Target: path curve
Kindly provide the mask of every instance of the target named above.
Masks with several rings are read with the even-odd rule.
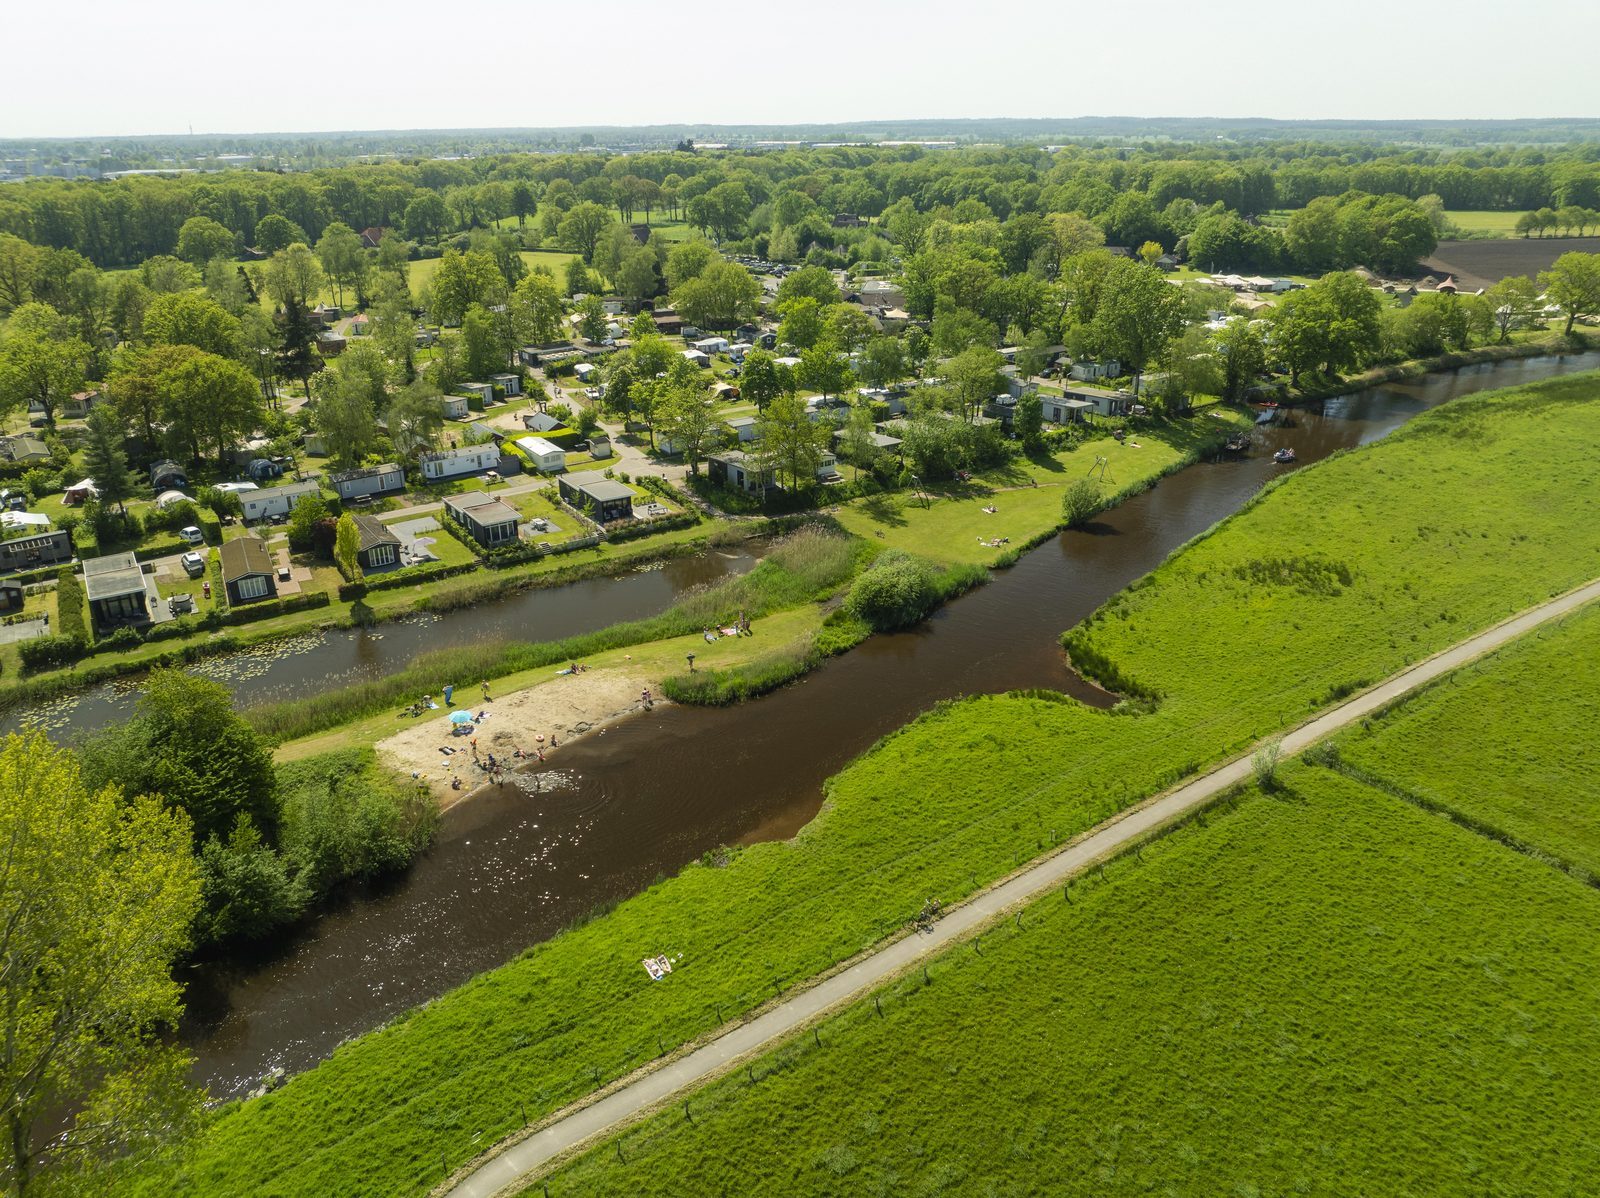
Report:
[[[1011,911],[1060,886],[1098,862],[1140,842],[1253,777],[1252,754],[1248,753],[1107,821],[1055,854],[976,894],[935,923],[930,933],[909,935],[887,945],[699,1047],[616,1088],[598,1100],[556,1118],[541,1129],[509,1145],[442,1192],[450,1198],[492,1198],[587,1141],[607,1133],[720,1074],[740,1059],[764,1050],[1006,916]],[[1284,756],[1295,755],[1422,686],[1600,597],[1600,578],[1545,603],[1526,610],[1411,667],[1282,735],[1280,745]]]

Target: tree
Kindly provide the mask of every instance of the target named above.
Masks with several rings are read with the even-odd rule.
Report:
[[[1228,321],[1215,340],[1222,359],[1223,373],[1223,398],[1230,403],[1243,402],[1248,390],[1262,374],[1266,365],[1266,344],[1261,332],[1253,323],[1243,318],[1236,317]]]
[[[54,428],[58,408],[83,385],[90,348],[76,336],[62,336],[59,329],[18,327],[19,318],[41,305],[31,303],[20,306],[12,316],[12,325],[4,342],[0,344],[0,415],[37,404],[49,427]],[[54,312],[46,308],[45,312],[55,318]]]
[[[387,229],[381,237],[377,249],[377,268],[381,272],[398,276],[402,283],[409,282],[409,263],[412,247],[403,235],[393,229]]]
[[[1534,320],[1539,310],[1539,287],[1527,276],[1509,276],[1492,285],[1483,295],[1492,312],[1494,326],[1499,330],[1499,340],[1503,342],[1509,339],[1510,332]]]
[[[307,236],[304,230],[282,215],[274,213],[261,218],[255,226],[255,248],[273,255],[293,244],[306,242]]]
[[[1013,418],[1013,431],[1021,442],[1025,450],[1033,452],[1042,446],[1043,403],[1036,392],[1028,392],[1018,399]]]
[[[5,1171],[9,1188],[22,1195],[31,1188],[41,1147],[35,1139],[41,1122],[72,1112],[70,1128],[51,1136],[44,1167],[77,1157],[80,1170],[95,1160],[145,1154],[199,1124],[199,1100],[185,1086],[188,1056],[158,1039],[158,1029],[175,1023],[181,1011],[180,989],[171,972],[200,906],[200,889],[186,818],[148,797],[126,798],[116,786],[88,787],[71,753],[38,735],[7,737],[0,747],[0,837],[9,848],[0,864],[0,925],[5,928],[0,986],[0,1109],[7,1127]]]
[[[712,245],[702,238],[695,237],[679,243],[668,252],[664,273],[669,289],[675,290],[691,279],[696,278],[714,261],[718,260],[718,254]]]
[[[931,338],[933,351],[941,357],[952,357],[971,347],[993,348],[998,342],[999,334],[994,324],[974,311],[947,303],[940,303],[933,322]]]
[[[157,436],[155,426],[161,418],[162,405],[166,397],[164,377],[171,368],[203,352],[189,345],[161,345],[142,350],[124,348],[118,350],[109,379],[109,401],[123,424],[137,429],[145,439],[147,447],[154,447]]]
[[[311,379],[319,367],[317,324],[306,307],[297,300],[291,300],[285,303],[275,318],[279,339],[278,366],[284,376],[299,379],[308,398],[311,392]]]
[[[200,268],[216,258],[233,258],[236,252],[236,240],[233,232],[219,222],[206,217],[197,215],[186,220],[180,229],[177,244],[177,256]]]
[[[326,500],[319,494],[309,494],[300,497],[292,508],[287,521],[287,536],[291,548],[297,551],[304,551],[313,547],[316,526],[330,515]]]
[[[786,476],[791,490],[798,492],[812,487],[830,436],[829,426],[812,420],[803,402],[794,394],[786,392],[769,403],[760,422],[760,455],[772,465],[779,482]]]
[[[938,602],[938,592],[932,568],[925,560],[898,550],[890,550],[880,555],[853,585],[846,600],[846,611],[877,631],[889,631],[914,625],[926,617]]]
[[[560,340],[564,306],[561,294],[554,281],[548,274],[536,271],[519,280],[511,299],[511,307],[514,325],[518,338],[533,344],[549,344]]]
[[[698,465],[708,444],[712,441],[717,424],[712,404],[699,386],[691,382],[669,386],[658,404],[655,419],[657,427],[684,457],[692,473],[698,473]]]
[[[214,448],[219,465],[225,465],[235,443],[258,427],[266,415],[258,381],[237,362],[202,351],[176,361],[163,372],[158,382],[163,392],[161,411],[169,441],[199,459],[205,445]]]
[[[506,283],[491,255],[469,250],[464,254],[446,249],[432,280],[430,309],[434,317],[446,325],[460,324],[468,308],[475,304],[487,306],[499,303],[506,293]]]
[[[700,274],[680,285],[672,294],[673,304],[688,322],[701,327],[716,329],[726,329],[756,316],[761,295],[761,286],[744,266],[720,259],[709,263]]]
[[[343,287],[348,284],[354,288],[364,276],[366,269],[366,257],[360,235],[343,222],[335,221],[326,226],[316,246],[316,254],[327,277],[335,283],[339,305],[343,305]]]
[[[434,446],[443,427],[443,411],[439,393],[428,384],[419,380],[404,390],[391,402],[387,415],[389,437],[397,452],[406,457],[412,457]]]
[[[1558,257],[1550,270],[1540,273],[1538,281],[1549,300],[1562,310],[1566,319],[1563,335],[1570,336],[1576,319],[1600,315],[1600,254],[1569,252]]]
[[[824,341],[811,349],[803,351],[797,373],[797,380],[801,386],[817,392],[824,398],[835,395],[840,395],[849,387],[852,375],[849,363],[831,343]]]
[[[597,343],[604,339],[608,325],[608,319],[602,299],[597,295],[592,293],[585,296],[578,309],[579,320],[578,327],[581,336],[592,343]]]
[[[1001,385],[1001,370],[1004,360],[997,350],[974,346],[964,350],[944,364],[943,373],[964,419],[970,422],[980,415],[984,406],[992,401]]]
[[[577,204],[563,217],[558,228],[558,237],[563,244],[579,253],[586,264],[593,262],[596,248],[601,234],[612,222],[609,210],[597,203],[585,201]]]
[[[346,365],[348,354],[335,359],[333,364],[316,376],[315,387],[317,398],[312,414],[313,426],[322,439],[329,454],[341,467],[349,468],[358,464],[372,448],[377,436],[371,379],[364,370]]]
[[[904,345],[897,337],[879,336],[871,339],[862,350],[859,367],[863,381],[869,386],[879,388],[891,386],[906,377],[907,367]]]
[[[775,298],[778,306],[805,295],[813,298],[819,306],[825,307],[840,303],[842,298],[839,288],[831,272],[821,266],[807,265],[787,275],[780,284]]]
[[[775,355],[766,350],[755,349],[748,352],[744,361],[741,379],[741,397],[755,404],[759,414],[778,396],[793,389],[781,376],[785,369],[777,364]]]
[[[86,419],[86,436],[83,444],[84,466],[87,473],[95,482],[100,502],[106,505],[116,504],[121,512],[126,513],[126,501],[137,493],[140,480],[130,468],[124,446],[125,430],[114,408],[107,403],[92,407]]]
[[[33,285],[41,253],[39,249],[20,237],[7,233],[0,235],[0,315],[7,314],[33,297]]]
[[[461,339],[466,373],[472,378],[485,379],[506,369],[510,359],[511,347],[506,340],[504,327],[484,308],[474,304],[467,311],[462,321]]]
[[[512,184],[510,198],[512,213],[516,216],[519,228],[525,225],[526,217],[536,211],[537,201],[533,188],[527,181],[519,180]]]
[[[443,232],[450,222],[449,209],[440,195],[432,191],[422,191],[408,202],[402,219],[407,236],[417,240],[428,240]]]
[[[638,247],[624,255],[615,274],[616,287],[620,294],[635,301],[641,301],[657,294],[660,288],[656,254],[643,247]]]
[[[801,350],[807,350],[818,344],[824,337],[824,325],[821,307],[816,299],[810,296],[798,296],[779,303],[777,307],[781,320],[777,333],[779,344]]]
[[[1103,354],[1117,359],[1135,375],[1135,386],[1144,369],[1179,331],[1182,321],[1182,302],[1176,288],[1167,284],[1159,271],[1134,260],[1120,259],[1112,267],[1105,280],[1089,335]]]
[[[353,515],[347,511],[339,516],[336,526],[334,552],[335,559],[347,579],[352,582],[360,582],[362,575],[359,554],[361,535]]]
[[[856,353],[878,332],[876,321],[859,308],[843,304],[837,304],[826,308],[824,319],[824,336],[845,353]]]
[[[187,344],[216,355],[235,358],[240,356],[242,341],[241,322],[218,303],[193,291],[156,295],[148,304],[144,317],[145,338],[153,344]]]
[[[866,403],[853,405],[846,421],[840,441],[840,455],[854,466],[857,479],[863,469],[872,470],[881,455],[875,441],[876,430],[872,411]]]
[[[1305,289],[1289,294],[1271,314],[1275,352],[1291,372],[1291,381],[1297,383],[1300,373],[1319,365],[1330,374],[1353,367],[1375,356],[1381,345],[1380,302],[1359,275],[1342,272],[1327,275]]]
[[[264,288],[278,304],[286,306],[292,301],[302,305],[309,305],[322,293],[326,282],[323,271],[315,255],[305,244],[297,242],[276,253],[267,264],[264,274]]]

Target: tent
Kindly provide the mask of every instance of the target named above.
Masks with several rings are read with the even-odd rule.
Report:
[[[155,500],[158,510],[163,510],[175,504],[182,502],[193,502],[192,498],[179,490],[169,490],[160,494]]]

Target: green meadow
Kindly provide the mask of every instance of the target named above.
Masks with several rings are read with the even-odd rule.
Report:
[[[734,1194],[1515,1194],[1584,1192],[1600,1166],[1600,893],[1542,864],[1327,770],[1292,766],[1273,796],[1256,794],[1125,859],[1026,910],[1021,928],[1009,923],[884,992],[739,1072],[620,1136],[546,1178],[550,1195],[683,1193]]]
[[[1428,808],[1447,812],[1480,830],[1545,856],[1588,877],[1600,877],[1600,677],[1600,608],[1590,607],[1567,618],[1559,628],[1546,628],[1391,710],[1338,742],[1339,759],[1344,769]]]
[[[1081,667],[1138,696],[1110,714],[1045,697],[986,697],[941,706],[885,740],[829,782],[824,812],[792,841],[719,854],[337,1052],[266,1099],[226,1108],[179,1169],[144,1179],[142,1194],[419,1194],[495,1139],[692,1039],[904,928],[930,894],[950,903],[1141,798],[1480,628],[1590,577],[1600,556],[1593,446],[1600,438],[1600,380],[1591,374],[1453,402],[1374,445],[1292,474],[1131,588],[1066,640]],[[683,957],[668,983],[649,983],[638,960],[662,951]],[[1106,1122],[1106,1151],[1118,1158],[1118,1124]],[[1188,948],[1180,940],[1169,967],[1182,969]],[[1174,904],[1162,903],[1151,918],[1174,918]],[[1058,1079],[1030,1067],[1040,1086]]]

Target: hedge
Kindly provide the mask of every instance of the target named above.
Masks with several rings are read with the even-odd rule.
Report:
[[[477,570],[478,562],[458,563],[442,563],[425,563],[378,575],[365,577],[362,582],[342,584],[338,589],[338,596],[341,601],[351,601],[358,600],[367,593],[437,580]]]
[[[86,647],[91,640],[86,615],[86,592],[71,566],[59,569],[57,576],[58,636],[66,638],[76,638]]]
[[[606,540],[613,542],[623,542],[665,531],[693,526],[701,522],[698,513],[691,510],[668,516],[611,525],[606,527]]]
[[[22,641],[19,645],[20,656],[24,669],[29,671],[69,664],[82,658],[88,651],[88,644],[81,635],[54,635]]]
[[[206,619],[209,624],[213,619],[224,625],[251,623],[281,615],[328,606],[332,599],[327,591],[316,591],[271,601],[252,603],[243,607],[230,608],[218,617],[216,613]]]

